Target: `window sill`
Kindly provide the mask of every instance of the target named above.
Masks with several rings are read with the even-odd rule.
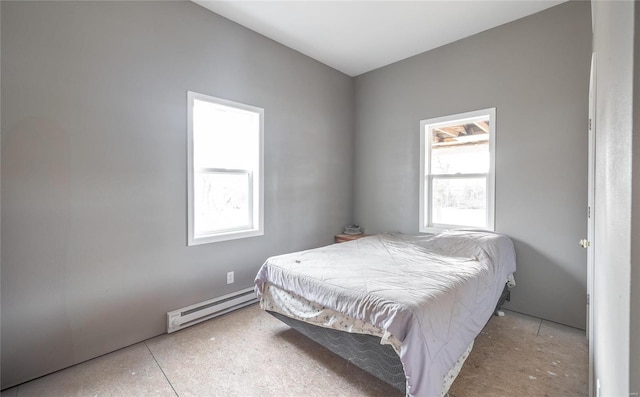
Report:
[[[220,233],[198,237],[193,237],[191,234],[188,239],[188,246],[192,246],[211,243],[240,239],[260,236],[264,235],[264,231],[260,229],[254,229],[250,230],[234,231],[232,232]]]
[[[429,234],[435,234],[450,230],[478,231],[489,231],[493,232],[495,230],[491,228],[487,228],[468,226],[446,226],[433,226],[425,227],[421,228],[419,232]]]

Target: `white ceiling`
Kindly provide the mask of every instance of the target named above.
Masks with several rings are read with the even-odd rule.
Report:
[[[512,0],[489,1],[481,0],[459,1],[305,1],[293,1],[191,0],[210,10],[351,76],[355,76],[497,26],[529,15],[561,3],[567,0]]]

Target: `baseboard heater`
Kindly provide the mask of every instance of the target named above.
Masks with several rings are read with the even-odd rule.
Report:
[[[216,298],[175,310],[167,313],[167,333],[171,333],[218,316],[257,302],[256,294],[253,287],[251,287]]]

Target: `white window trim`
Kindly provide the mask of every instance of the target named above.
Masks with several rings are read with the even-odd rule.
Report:
[[[419,215],[419,232],[424,233],[439,232],[446,229],[468,229],[495,230],[495,167],[496,107],[485,109],[423,120],[420,123],[420,148]],[[460,174],[460,177],[487,176],[487,228],[482,228],[459,225],[432,224],[431,219],[431,203],[428,179],[432,178],[429,155],[431,150],[431,140],[427,136],[427,127],[439,124],[446,125],[456,122],[464,122],[470,119],[482,117],[490,116],[489,131],[490,168],[488,174]],[[447,177],[456,177],[449,174]]]
[[[187,91],[187,129],[188,133],[187,148],[187,205],[188,219],[187,226],[188,246],[259,236],[264,235],[264,109],[195,92]],[[194,226],[194,167],[193,160],[194,152],[193,129],[193,108],[194,100],[200,100],[254,112],[259,114],[259,151],[258,170],[251,175],[254,182],[253,188],[258,188],[257,200],[253,202],[253,213],[251,217],[255,226],[249,229],[222,231],[199,237],[195,237]]]

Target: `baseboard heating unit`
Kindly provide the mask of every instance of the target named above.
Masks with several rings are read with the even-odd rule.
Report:
[[[253,287],[251,287],[216,298],[175,310],[167,313],[167,333],[171,333],[229,312],[257,302],[256,294]]]

